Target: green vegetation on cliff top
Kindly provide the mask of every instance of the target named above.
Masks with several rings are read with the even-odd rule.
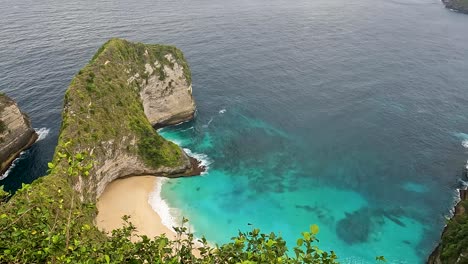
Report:
[[[440,246],[441,253],[440,256],[442,263],[468,263],[468,200],[461,202],[459,206],[463,207],[465,211],[462,215],[455,216],[449,221],[442,237],[442,240]]]
[[[329,253],[322,251],[315,246],[317,227],[311,226],[310,231],[303,233],[296,246],[288,251],[284,240],[274,234],[262,234],[256,229],[247,233],[240,233],[232,239],[231,243],[210,248],[204,239],[200,239],[204,245],[200,250],[200,257],[192,255],[193,235],[187,233],[185,228],[176,228],[180,238],[170,242],[164,235],[150,239],[144,236],[134,243],[131,239],[134,228],[130,222],[126,227],[113,231],[111,238],[100,231],[92,224],[97,213],[93,197],[82,197],[73,187],[81,179],[92,176],[110,142],[114,149],[139,155],[149,167],[176,166],[180,161],[181,151],[177,146],[161,138],[150,125],[144,114],[138,94],[147,76],[144,71],[144,64],[156,61],[170,66],[170,62],[163,56],[170,52],[184,68],[187,82],[191,81],[188,67],[180,50],[170,46],[136,44],[113,38],[101,48],[89,63],[75,77],[66,93],[61,131],[53,162],[49,163],[49,175],[36,180],[30,185],[25,185],[6,203],[5,194],[0,188],[0,263],[245,263],[336,263],[336,257],[333,252]],[[117,142],[135,136],[136,145],[129,144],[124,145]],[[160,71],[154,71],[160,79],[165,78]],[[137,81],[127,81],[138,73]]]
[[[65,106],[59,142],[59,146],[71,140],[73,152],[79,152],[83,150],[103,149],[95,146],[111,142],[118,149],[123,140],[136,137],[138,141],[137,147],[127,143],[123,148],[133,153],[138,153],[148,166],[156,168],[160,166],[174,166],[180,163],[181,154],[180,150],[176,145],[161,138],[152,127],[145,116],[139,94],[141,88],[149,77],[145,70],[145,64],[153,65],[156,60],[159,64],[173,66],[164,56],[171,53],[178,63],[183,66],[187,82],[190,82],[190,71],[181,51],[172,46],[154,45],[146,45],[139,43],[132,43],[118,39],[112,39],[102,46],[90,62],[75,77],[65,95]],[[159,78],[164,78],[164,71],[153,71],[153,74],[159,74]],[[131,77],[134,81],[128,81]],[[103,153],[94,153],[98,155]]]

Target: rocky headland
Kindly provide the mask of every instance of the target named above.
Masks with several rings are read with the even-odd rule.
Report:
[[[442,1],[446,7],[447,8],[463,13],[468,14],[468,0],[442,0]]]
[[[0,171],[0,175],[6,171],[15,158],[19,156],[22,151],[28,148],[37,140],[38,136],[31,126],[31,123],[27,115],[21,112],[16,102],[4,94],[0,94]]]
[[[96,220],[97,212],[96,202],[108,184],[120,178],[157,176],[162,177],[181,177],[198,175],[205,170],[196,159],[190,157],[177,145],[160,137],[155,128],[187,121],[193,118],[195,113],[195,103],[192,94],[190,69],[181,51],[172,46],[135,43],[120,39],[111,39],[103,45],[85,67],[80,70],[72,80],[65,94],[61,128],[53,159],[48,164],[48,175],[37,179],[29,185],[24,185],[5,203],[0,199],[0,237],[6,243],[0,243],[0,262],[9,263],[19,255],[23,263],[33,263],[27,259],[36,259],[40,262],[63,263],[78,259],[77,250],[89,250],[98,263],[109,262],[109,255],[97,253],[105,243],[114,243],[97,228]],[[15,107],[13,103],[9,102],[2,107],[2,119],[6,124],[2,136],[14,132],[18,140],[28,146],[37,138],[34,132],[27,129],[29,122]],[[135,190],[124,188],[131,196]],[[94,246],[90,248],[83,247],[81,243]],[[130,257],[123,253],[118,259]],[[5,193],[0,190],[0,198],[5,197]],[[152,184],[143,186],[151,189]],[[4,115],[3,111],[8,111],[9,115]],[[122,260],[113,263],[126,263]],[[30,241],[41,241],[39,246],[36,242]],[[111,248],[119,247],[112,244]]]
[[[174,124],[192,119],[196,109],[192,93],[190,69],[181,51],[172,46],[133,43],[120,39],[111,39],[102,46],[90,61],[73,79],[65,94],[61,130],[53,161],[49,163],[49,174],[33,183],[33,185],[40,185],[47,181],[45,188],[73,188],[72,195],[76,194],[82,203],[94,203],[109,183],[119,178],[132,176],[147,175],[170,177],[178,177],[199,175],[204,169],[197,160],[190,157],[177,145],[161,137],[154,128]],[[17,110],[16,105],[11,102],[6,104],[3,111],[9,115],[1,115],[6,124],[5,135],[15,139],[25,147],[31,144],[37,137],[29,127],[29,121]],[[20,151],[18,147],[11,152],[13,156]]]
[[[440,244],[436,247],[428,259],[428,264],[463,264],[468,263],[468,189],[462,189],[458,191],[460,200],[454,207],[454,215],[448,222],[442,233]],[[468,163],[464,171],[464,180],[468,180]]]
[[[72,154],[83,153],[81,165],[90,167],[89,174],[71,178],[73,187],[80,195],[81,200],[94,202],[104,190],[107,184],[121,177],[147,175],[177,177],[199,173],[198,163],[189,157],[181,148],[158,135],[154,128],[178,123],[192,119],[195,112],[195,103],[192,95],[191,78],[189,67],[180,50],[172,46],[154,45],[146,45],[139,43],[132,43],[119,39],[112,39],[103,45],[88,65],[81,69],[72,81],[65,97],[62,128],[59,139],[59,144],[56,150],[54,171],[58,168],[68,169],[69,164],[61,158],[67,153]]]

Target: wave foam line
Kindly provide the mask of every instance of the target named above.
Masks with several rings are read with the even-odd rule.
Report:
[[[7,178],[13,169],[22,158],[23,158],[26,151],[22,151],[18,157],[13,161],[7,171],[2,175],[0,175],[0,180]]]
[[[46,138],[50,132],[50,129],[45,127],[42,128],[36,129],[35,128],[37,135],[38,133],[38,138],[36,142],[40,141]]]
[[[461,143],[464,148],[468,148],[468,140],[463,140],[462,143]]]
[[[22,151],[18,157],[13,161],[7,171],[2,175],[0,175],[0,180],[7,178],[13,169],[22,158],[23,158],[26,151]],[[38,139],[35,141],[37,142],[42,140],[46,138],[50,132],[50,129],[45,127],[37,129],[34,129],[38,135]]]
[[[151,192],[149,196],[148,201],[153,210],[160,216],[162,224],[175,233],[174,226],[177,226],[177,217],[179,214],[175,209],[171,209],[167,203],[161,196],[162,184],[169,179],[163,178],[157,178],[155,186],[153,192]]]
[[[207,173],[209,169],[209,165],[213,164],[212,163],[211,159],[208,156],[208,155],[201,153],[196,153],[187,148],[183,148],[183,149],[189,156],[194,158],[201,162],[200,165],[204,167],[205,167],[205,171],[200,175],[203,175]]]
[[[182,211],[176,208],[171,208],[168,204],[164,198],[163,200],[161,193],[162,187],[165,182],[169,180],[168,178],[157,178],[155,186],[153,192],[150,193],[148,200],[148,202],[154,211],[158,214],[161,219],[162,224],[175,233],[174,227],[179,227],[182,223]],[[192,225],[186,223],[185,225],[190,232],[194,233],[196,231]]]

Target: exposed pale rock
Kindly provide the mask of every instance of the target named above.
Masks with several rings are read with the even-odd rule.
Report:
[[[176,168],[172,167],[161,167],[157,169],[153,169],[148,167],[139,159],[135,156],[131,156],[123,154],[119,155],[112,160],[106,160],[102,166],[98,169],[96,173],[100,179],[96,187],[96,196],[99,197],[102,193],[107,185],[114,180],[122,177],[123,174],[126,177],[130,176],[149,175],[170,175],[172,176],[177,173],[183,173],[190,169],[190,162],[187,156],[186,159],[187,163],[186,163]]]
[[[193,176],[203,172],[203,167],[176,145],[160,137],[152,126],[160,127],[190,120],[195,114],[195,105],[191,89],[190,71],[181,51],[172,46],[148,45],[113,38],[101,47],[93,59],[75,77],[66,93],[64,106],[62,128],[54,161],[54,172],[70,175],[70,182],[79,195],[81,201],[95,202],[108,184],[118,178],[141,175],[150,175],[168,177]],[[85,174],[69,168],[71,164],[61,157],[60,153],[84,153],[85,159],[80,166],[90,168]]]
[[[154,70],[162,67],[158,61],[154,63],[154,68],[149,64],[145,65],[146,72],[150,76],[147,81],[143,86],[140,95],[143,103],[144,111],[150,123],[156,127],[161,127],[180,123],[193,118],[196,108],[192,93],[192,86],[188,84],[184,74],[183,67],[178,64],[169,53],[164,57],[174,65],[170,67],[164,64],[163,69],[165,76],[164,80],[160,80],[160,75],[153,75]]]
[[[0,172],[2,173],[6,171],[11,163],[21,152],[29,147],[37,140],[38,136],[31,126],[29,118],[23,113],[19,109],[17,104],[10,98],[4,95],[0,95],[0,163],[1,161]]]

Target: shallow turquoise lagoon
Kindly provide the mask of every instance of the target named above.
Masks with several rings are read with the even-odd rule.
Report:
[[[202,176],[164,181],[161,194],[162,198],[169,206],[173,225],[179,224],[182,216],[190,219],[190,227],[198,237],[203,235],[213,243],[225,243],[240,230],[247,231],[255,227],[267,232],[273,231],[282,235],[292,247],[302,231],[307,230],[312,223],[320,226],[320,248],[335,251],[343,263],[374,263],[375,257],[383,255],[392,263],[420,263],[431,248],[425,241],[428,234],[437,234],[426,221],[431,218],[430,205],[424,204],[424,198],[431,189],[431,185],[405,180],[397,181],[383,177],[368,183],[359,182],[359,173],[364,173],[363,169],[356,166],[360,159],[351,155],[344,161],[338,152],[335,158],[339,160],[332,169],[320,165],[327,151],[318,152],[302,143],[300,137],[290,135],[268,123],[248,117],[238,111],[223,110],[208,118],[206,124],[199,120],[160,130],[164,137],[182,146],[189,153],[201,160],[209,168]],[[360,188],[373,184],[385,192],[395,192],[396,198],[388,200],[385,194],[380,196]],[[347,177],[349,184],[333,183]],[[226,125],[236,122],[236,126]]]

